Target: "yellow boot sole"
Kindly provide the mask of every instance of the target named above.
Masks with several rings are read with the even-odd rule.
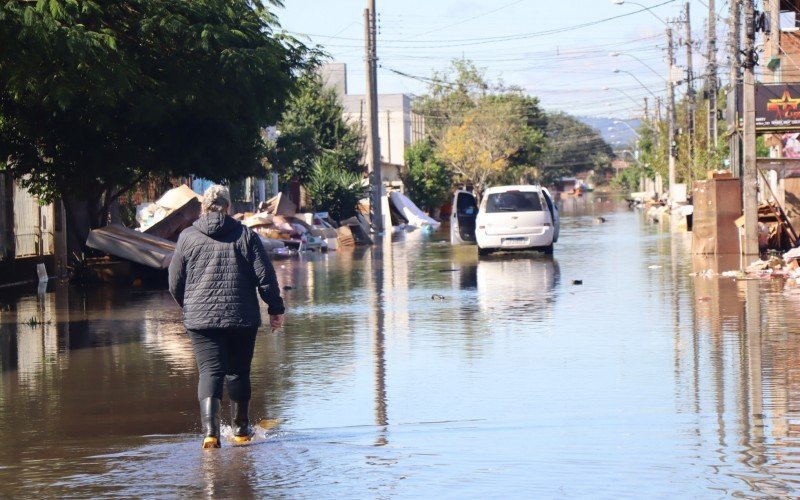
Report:
[[[250,436],[233,436],[233,439],[234,443],[241,444],[247,443],[251,441],[253,437],[253,435],[248,435]]]
[[[202,449],[207,449],[220,448],[221,446],[219,440],[215,437],[205,437],[203,442],[202,445]]]

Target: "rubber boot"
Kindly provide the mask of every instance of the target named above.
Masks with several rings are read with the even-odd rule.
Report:
[[[209,397],[200,401],[200,407],[201,421],[204,437],[202,448],[206,449],[211,448],[220,448],[220,411],[221,401],[217,398]]]
[[[254,430],[249,424],[249,419],[248,415],[249,407],[249,401],[239,402],[231,401],[231,414],[232,416],[234,441],[238,443],[247,442],[251,440],[254,434]]]

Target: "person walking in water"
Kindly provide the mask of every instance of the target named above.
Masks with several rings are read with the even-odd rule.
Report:
[[[183,311],[184,325],[191,340],[199,372],[198,393],[201,421],[204,434],[203,448],[220,448],[220,409],[225,381],[231,403],[232,426],[235,442],[247,442],[254,436],[248,414],[251,393],[250,368],[261,317],[256,291],[267,305],[272,331],[282,326],[285,309],[274,269],[258,236],[252,231],[228,215],[230,196],[227,188],[215,184],[205,191],[202,201],[200,218],[180,234],[169,268],[169,291]]]

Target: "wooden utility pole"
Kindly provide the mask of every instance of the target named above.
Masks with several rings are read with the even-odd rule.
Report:
[[[382,202],[383,189],[381,171],[379,138],[378,131],[377,73],[376,25],[375,0],[368,0],[368,7],[365,11],[365,35],[366,83],[367,119],[369,123],[367,130],[367,158],[370,186],[370,199],[371,223],[373,231],[377,233],[383,231]]]
[[[744,168],[742,182],[744,217],[744,227],[745,239],[743,251],[744,255],[758,255],[757,187],[756,141],[755,112],[755,79],[754,68],[756,63],[755,38],[754,0],[744,0],[745,40],[742,65],[744,70],[743,79],[743,152]]]
[[[715,0],[709,0],[708,35],[707,64],[707,121],[708,125],[707,144],[707,149],[709,153],[715,151],[718,138],[717,121],[717,77],[716,54],[716,19]]]
[[[687,0],[685,4],[685,31],[686,63],[686,74],[687,92],[686,96],[687,102],[687,125],[689,160],[689,168],[690,176],[694,171],[695,135],[696,111],[696,104],[694,84],[693,65],[693,57],[691,27],[690,16],[690,4]]]
[[[659,97],[656,97],[655,103],[654,116],[654,121],[657,125],[661,120],[661,113],[662,99],[659,95]]]
[[[649,98],[645,97],[643,98],[644,104],[644,109],[643,107],[644,114],[644,118],[645,122],[649,122],[649,112],[648,99]]]
[[[673,192],[676,180],[675,164],[676,162],[676,155],[675,132],[676,120],[675,97],[673,77],[674,61],[674,53],[672,29],[667,27],[666,33],[668,48],[668,72],[667,85],[668,101],[667,105],[668,131],[668,142],[667,147],[668,151],[668,199],[671,204],[674,194]]]

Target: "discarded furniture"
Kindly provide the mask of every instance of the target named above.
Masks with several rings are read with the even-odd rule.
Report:
[[[158,200],[144,209],[143,213],[151,213],[152,217],[148,225],[142,224],[142,231],[153,236],[173,241],[177,241],[179,234],[186,228],[190,226],[199,218],[201,210],[200,197],[184,184],[168,191]]]
[[[266,212],[275,215],[290,216],[294,216],[297,210],[297,206],[283,193],[278,193],[277,195],[265,202],[266,206],[264,207]]]
[[[391,203],[399,213],[408,223],[419,227],[426,226],[430,226],[437,229],[441,223],[430,217],[417,207],[408,197],[397,191],[393,191],[389,193],[389,199]]]
[[[739,254],[739,231],[735,224],[736,219],[742,215],[742,195],[740,179],[729,179],[720,178],[695,182],[693,189],[693,201],[694,209],[692,235],[692,253],[699,254]]]
[[[86,242],[87,246],[127,260],[153,268],[164,269],[168,267],[175,249],[175,243],[168,240],[133,230],[117,224],[113,224],[108,226],[91,231]]]
[[[357,215],[341,221],[341,226],[349,228],[352,237],[356,245],[369,245],[373,243],[372,239],[370,237],[370,229],[368,224],[362,215],[358,214]],[[339,235],[341,241],[342,234],[340,230]]]

